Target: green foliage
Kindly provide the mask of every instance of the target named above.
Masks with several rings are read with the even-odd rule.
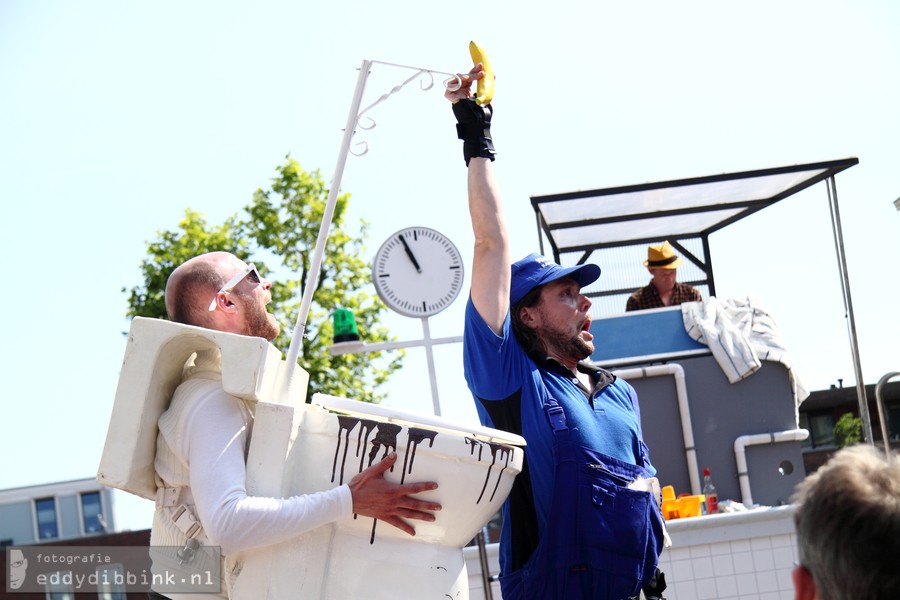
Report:
[[[836,442],[839,448],[854,445],[860,443],[862,438],[862,423],[861,419],[848,412],[843,414],[836,423],[833,429]]]
[[[243,209],[244,217],[231,216],[220,226],[209,225],[199,213],[187,209],[177,231],[158,232],[159,240],[148,244],[148,257],[140,264],[144,283],[130,290],[128,316],[165,318],[164,289],[168,276],[175,267],[191,257],[208,251],[225,250],[256,264],[263,276],[273,280],[271,309],[281,325],[282,333],[273,343],[286,352],[300,311],[301,295],[309,276],[310,266],[329,192],[318,170],[309,173],[288,156],[285,163],[278,167],[270,189],[257,189],[250,205]],[[310,373],[309,394],[321,392],[377,403],[384,397],[375,391],[401,364],[403,352],[360,354],[332,357],[329,352],[333,337],[331,314],[336,308],[347,308],[354,313],[361,340],[372,343],[389,340],[388,331],[378,323],[386,308],[377,296],[361,290],[370,282],[370,267],[360,258],[369,226],[361,220],[358,236],[348,232],[344,223],[350,195],[341,193],[337,199],[321,271],[311,306],[298,363]]]

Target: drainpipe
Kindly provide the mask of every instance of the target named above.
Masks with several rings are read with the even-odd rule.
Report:
[[[745,451],[745,446],[795,441],[802,441],[808,438],[809,434],[808,430],[802,429],[795,429],[776,432],[738,436],[734,443],[734,449],[743,504],[748,507],[753,505],[750,483]]]
[[[617,376],[626,380],[665,375],[670,375],[674,376],[686,458],[692,492],[695,496],[701,494],[702,490],[694,443],[691,419],[686,389],[684,371],[680,364],[670,363],[666,364],[617,370],[612,372]]]

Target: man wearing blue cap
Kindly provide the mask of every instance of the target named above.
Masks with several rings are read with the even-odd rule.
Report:
[[[654,491],[654,470],[642,439],[638,401],[632,386],[608,372],[582,362],[594,351],[589,300],[580,290],[599,278],[600,267],[588,264],[565,268],[535,253],[512,264],[502,206],[491,166],[495,155],[490,133],[492,105],[480,106],[470,97],[472,83],[484,76],[481,64],[461,77],[461,89],[446,92],[454,111],[468,169],[468,197],[475,241],[471,291],[466,310],[464,338],[464,372],[483,424],[519,434],[526,438],[525,463],[504,506],[500,548],[500,580],[503,599],[564,599],[621,600],[640,597],[659,598],[666,584],[656,568],[664,537],[664,526]]]

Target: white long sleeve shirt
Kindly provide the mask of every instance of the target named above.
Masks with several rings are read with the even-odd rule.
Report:
[[[343,517],[352,516],[352,498],[348,485],[343,485],[327,491],[286,498],[248,496],[246,489],[246,458],[252,431],[253,417],[248,403],[224,392],[221,385],[220,358],[216,351],[204,351],[199,353],[176,390],[170,405],[160,418],[155,463],[157,482],[160,487],[188,488],[194,503],[192,508],[203,526],[204,545],[219,546],[225,557],[241,551],[282,542]],[[172,508],[157,507],[151,534],[151,546],[182,546],[187,538],[172,522]],[[187,597],[168,593],[171,598]],[[222,597],[227,597],[223,586]]]

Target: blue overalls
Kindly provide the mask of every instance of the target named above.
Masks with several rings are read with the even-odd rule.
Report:
[[[577,444],[572,440],[563,408],[551,397],[544,407],[554,433],[556,448],[556,468],[550,517],[533,554],[522,568],[500,577],[503,600],[625,600],[638,597],[642,586],[650,582],[655,573],[663,542],[663,523],[661,513],[651,493],[626,487],[639,476],[648,478],[653,475],[644,467],[630,464]],[[571,496],[577,495],[574,511]]]

